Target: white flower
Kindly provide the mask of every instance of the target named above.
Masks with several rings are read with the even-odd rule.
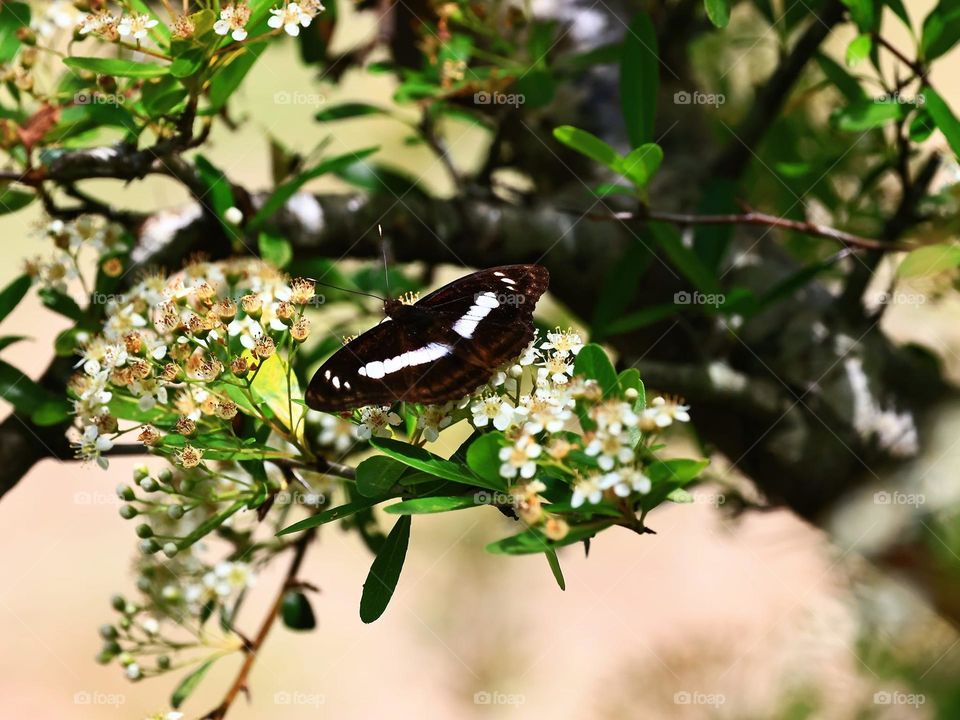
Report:
[[[536,465],[534,461],[542,452],[541,446],[537,444],[530,435],[522,435],[513,446],[501,448],[499,452],[499,458],[502,462],[500,469],[500,475],[506,478],[515,478],[518,474],[525,479],[532,478],[536,471]]]
[[[602,489],[612,488],[617,496],[626,497],[632,492],[646,494],[651,488],[651,480],[642,471],[634,467],[630,466],[621,468],[618,472],[610,473],[604,476],[601,485]]]
[[[643,413],[644,418],[652,421],[659,428],[666,428],[674,422],[690,422],[689,405],[681,405],[674,401],[658,396],[652,401],[651,406],[645,409]]]
[[[250,316],[245,317],[233,320],[227,327],[228,333],[231,337],[240,336],[241,345],[247,349],[252,350],[264,333],[262,326]]]
[[[85,427],[81,437],[80,450],[81,455],[88,459],[92,459],[103,469],[108,469],[108,463],[107,459],[102,457],[102,453],[109,451],[113,446],[113,441],[109,438],[100,434],[99,428],[96,424],[92,424]]]
[[[150,635],[156,635],[160,629],[159,621],[154,617],[147,617],[142,621],[141,626],[146,633]]]
[[[429,405],[424,407],[421,413],[417,418],[417,428],[422,429],[424,438],[428,441],[433,442],[438,439],[440,430],[445,428],[451,424],[452,418],[449,414],[452,407],[452,403],[447,403],[443,405]]]
[[[131,663],[126,666],[125,671],[126,675],[129,679],[134,680],[141,678],[141,670],[140,666],[136,663]]]
[[[474,425],[479,428],[484,427],[490,422],[498,430],[503,431],[513,422],[516,410],[509,401],[494,395],[490,395],[480,400],[470,407]]]
[[[623,464],[632,462],[634,458],[634,452],[632,448],[629,435],[625,433],[617,434],[601,432],[596,435],[588,444],[585,449],[586,454],[593,457],[597,457],[598,464],[603,470],[608,471],[612,470],[616,462]]]
[[[229,595],[235,590],[239,591],[253,586],[255,582],[255,576],[247,563],[239,562],[222,561],[215,566],[213,573],[215,580],[214,588],[218,595],[223,596]]]
[[[538,379],[541,383],[545,381],[549,378],[554,384],[564,384],[568,382],[574,371],[574,367],[567,354],[559,352],[555,352],[547,358],[542,366],[538,368]]]
[[[236,5],[230,4],[221,9],[220,18],[212,27],[217,35],[226,35],[230,33],[232,38],[239,42],[245,40],[247,36],[246,25],[249,20],[251,12],[248,6],[244,4]],[[231,207],[226,210],[224,217],[228,222],[237,225],[242,222],[243,216],[239,208]]]
[[[592,505],[600,502],[602,498],[601,476],[596,475],[589,475],[581,479],[575,484],[573,494],[571,500],[571,507],[577,508],[583,505],[585,501],[589,501]]]
[[[304,27],[308,27],[312,21],[312,16],[302,10],[298,3],[292,2],[281,8],[272,8],[270,11],[272,15],[268,21],[268,25],[272,28],[276,29],[283,28],[288,35],[295,37],[299,35],[300,31],[300,26]]]
[[[583,348],[584,342],[579,334],[571,330],[563,332],[558,328],[555,330],[547,333],[547,338],[548,342],[542,344],[541,348],[545,350],[551,349],[564,356],[575,355]]]
[[[549,433],[556,433],[562,430],[567,420],[572,417],[572,413],[565,405],[553,402],[548,392],[545,396],[538,394],[521,398],[521,405],[526,411],[527,419],[523,427],[526,433],[534,435],[545,430]]]
[[[624,428],[635,427],[639,421],[630,404],[613,398],[591,408],[590,416],[597,424],[599,430],[617,435],[622,432]]]
[[[382,407],[373,406],[362,409],[360,419],[362,424],[358,427],[357,435],[360,440],[367,440],[373,437],[392,437],[391,426],[398,426],[401,422],[401,418],[397,413],[391,412],[388,406]]]
[[[130,16],[125,16],[121,18],[117,28],[118,32],[121,37],[131,37],[135,40],[140,41],[146,38],[149,30],[158,25],[158,21],[143,13]]]
[[[336,415],[323,413],[320,418],[321,431],[318,440],[321,445],[331,446],[338,452],[343,453],[353,445],[356,439],[358,427],[354,424]]]

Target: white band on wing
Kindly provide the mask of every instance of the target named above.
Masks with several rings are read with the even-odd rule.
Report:
[[[474,303],[463,317],[457,320],[452,329],[463,338],[471,338],[480,321],[484,319],[491,311],[500,305],[495,294],[491,292],[483,292],[476,297]]]
[[[386,375],[407,367],[420,365],[428,363],[450,354],[453,346],[441,343],[432,342],[425,347],[403,353],[387,360],[369,362],[358,370],[359,375],[373,379],[380,379]]]

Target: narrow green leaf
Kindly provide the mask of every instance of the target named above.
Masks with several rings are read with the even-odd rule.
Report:
[[[347,167],[351,164],[362,160],[378,151],[379,147],[371,147],[359,151],[347,153],[324,160],[319,163],[313,168],[299,175],[295,178],[277,187],[249,222],[249,228],[255,231],[276,212],[308,181],[321,176]]]
[[[26,275],[20,275],[4,288],[0,293],[0,321],[6,318],[10,313],[19,303],[27,293],[31,285],[31,279]]]
[[[171,704],[173,708],[179,708],[187,698],[198,686],[211,666],[213,665],[217,658],[215,658],[205,662],[185,677],[173,692],[171,699]]]
[[[488,493],[482,491],[470,496],[437,496],[412,499],[386,506],[383,511],[391,514],[404,515],[440,513],[488,505],[490,503],[482,502],[485,496],[489,497]]]
[[[360,102],[349,102],[330,107],[319,112],[314,116],[317,121],[324,122],[329,122],[365,116],[387,114],[388,110],[371,104]]]
[[[622,163],[623,174],[639,188],[644,190],[658,171],[663,160],[663,151],[656,143],[645,143],[628,154]]]
[[[724,28],[728,25],[730,16],[730,0],[704,0],[706,13],[712,24],[719,28]]]
[[[650,17],[646,13],[640,12],[629,27],[624,41],[620,66],[620,86],[622,111],[631,145],[635,147],[654,140],[654,123],[659,85],[659,62],[656,32]]]
[[[371,444],[385,454],[410,467],[420,470],[449,481],[467,485],[483,487],[494,490],[503,490],[506,483],[502,480],[495,483],[489,479],[478,476],[459,464],[439,457],[421,448],[410,445],[401,441],[384,438],[373,438]]]
[[[245,43],[240,51],[232,54],[228,64],[217,72],[210,81],[209,98],[211,110],[216,111],[221,110],[266,48],[267,43],[263,42],[250,44]]]
[[[825,76],[837,89],[850,104],[864,101],[867,97],[859,81],[842,66],[824,53],[818,53],[816,59],[821,70]]]
[[[569,125],[564,125],[554,129],[553,133],[556,139],[565,145],[591,159],[615,171],[619,169],[622,158],[611,146],[601,139],[586,131]]]
[[[33,202],[37,198],[36,193],[12,189],[8,187],[0,191],[0,215],[16,212]]]
[[[960,267],[960,245],[952,243],[943,243],[922,247],[912,251],[906,256],[897,269],[897,274],[901,277],[920,277],[933,275]]]
[[[69,67],[92,72],[101,75],[135,78],[150,78],[163,76],[170,72],[170,66],[150,63],[143,63],[130,60],[90,57],[67,57],[62,62]]]
[[[316,628],[316,619],[308,597],[300,590],[289,590],[284,595],[281,607],[281,617],[285,626],[295,631],[307,631]]]
[[[508,554],[513,555],[543,553],[550,549],[575,543],[592,537],[602,530],[612,525],[616,521],[611,520],[599,520],[583,525],[571,527],[567,535],[559,541],[552,541],[545,536],[540,528],[531,528],[523,532],[491,543],[486,546],[486,550],[494,554]]]
[[[31,8],[27,3],[19,2],[3,2],[0,6],[0,63],[7,63],[13,59],[22,45],[16,33],[22,28],[29,27],[31,18]]]
[[[348,517],[360,511],[382,502],[385,498],[373,498],[349,503],[323,511],[289,526],[275,533],[279,536],[294,533]]]
[[[648,223],[649,231],[657,245],[661,248],[672,264],[696,288],[705,293],[715,294],[718,290],[717,278],[694,251],[684,245],[680,234],[674,226],[659,222]]]
[[[373,562],[363,588],[360,604],[360,618],[365,623],[370,623],[376,620],[383,614],[396,588],[405,558],[410,534],[411,518],[408,514],[398,519]]]
[[[940,0],[936,7],[931,11],[925,19],[922,28],[920,46],[920,54],[927,63],[947,53],[960,39],[960,4],[953,0]]]
[[[873,0],[843,0],[843,4],[847,6],[850,11],[851,16],[861,33],[867,33],[874,29],[879,19],[880,5]]]
[[[358,492],[365,497],[383,497],[400,482],[400,478],[407,469],[406,465],[390,457],[376,456],[365,459],[357,466],[356,475],[356,487]]]
[[[0,351],[14,344],[23,340],[28,339],[28,336],[2,336],[0,339]]]
[[[954,154],[960,157],[960,122],[942,97],[932,87],[926,86],[923,91],[924,106],[927,111],[945,137]]]
[[[556,581],[561,590],[565,592],[566,586],[565,581],[556,551],[552,548],[549,548],[544,554]]]
[[[194,161],[201,181],[206,188],[206,192],[203,203],[211,208],[225,226],[224,213],[234,205],[233,190],[230,182],[222,171],[211,163],[205,156],[197,154]]]
[[[260,255],[263,260],[277,268],[284,268],[293,260],[293,250],[289,241],[281,236],[261,231],[258,237],[258,248]]]
[[[834,115],[833,119],[838,129],[848,132],[862,132],[883,126],[898,120],[902,117],[904,110],[900,103],[890,102],[876,102],[869,100],[848,106]]]
[[[869,57],[873,46],[872,36],[868,34],[861,34],[852,40],[847,48],[845,56],[846,64],[850,67],[854,67],[861,62]]]
[[[65,399],[61,398],[39,385],[17,368],[4,361],[0,361],[0,400],[4,400],[15,408],[18,413],[29,417],[42,410],[44,419],[50,417],[51,409],[59,406],[63,417],[69,414],[69,405]]]

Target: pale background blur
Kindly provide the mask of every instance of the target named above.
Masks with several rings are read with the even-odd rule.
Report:
[[[603,534],[585,560],[580,546],[561,553],[568,589],[559,591],[542,557],[510,558],[485,554],[483,545],[512,529],[509,521],[485,510],[417,518],[399,589],[383,618],[369,627],[360,623],[357,603],[372,557],[356,538],[329,526],[309,552],[302,577],[323,589],[314,599],[319,628],[298,636],[277,623],[251,674],[252,704],[239,699],[230,718],[482,718],[788,718],[784,708],[812,688],[827,707],[815,717],[847,718],[871,703],[874,691],[898,689],[879,679],[858,652],[860,593],[900,593],[879,582],[858,557],[785,512],[755,513],[735,522],[715,509],[710,488],[700,489],[695,505],[661,509],[649,521],[658,534],[640,537],[623,530]],[[42,463],[0,502],[0,629],[0,694],[3,718],[140,718],[164,709],[181,673],[130,685],[116,666],[95,665],[98,625],[113,618],[108,599],[116,591],[132,596],[133,525],[119,518],[112,488],[130,475],[134,461],[116,460],[108,472],[75,464]],[[310,119],[324,101],[366,98],[384,104],[393,87],[386,78],[349,74],[335,94],[301,66],[292,42],[277,42],[257,66],[238,97],[236,115],[249,114],[245,128],[232,134],[219,127],[206,154],[242,185],[262,188],[270,174],[264,130],[304,152],[324,138]],[[407,130],[396,121],[372,118],[333,126],[331,154],[380,143],[390,163],[411,169],[440,193],[450,188],[426,148],[403,145]],[[3,358],[36,377],[50,357],[52,338],[66,325],[29,297],[4,324],[3,333],[33,337],[4,351]],[[19,274],[23,258],[45,250],[31,233],[39,212],[34,208],[0,220],[6,250],[0,284]],[[155,179],[125,187],[105,181],[90,185],[100,195],[143,210],[175,205],[187,199],[172,182]],[[220,662],[186,704],[187,717],[199,716],[219,702],[239,663],[239,657]],[[898,308],[889,322],[912,335],[935,335],[958,315],[928,308]],[[284,562],[260,578],[239,622],[250,635],[275,591]],[[935,81],[956,111],[960,111],[960,61],[956,53],[940,65]],[[457,125],[449,143],[464,163],[483,154],[484,135]],[[917,623],[931,622],[949,648],[956,634],[931,618],[921,597],[907,600]],[[928,718],[932,708],[901,706],[875,717]],[[889,35],[903,49],[911,45],[901,25],[890,20]],[[907,2],[918,24],[934,2]],[[302,95],[303,104],[276,104],[277,91]],[[365,33],[370,20],[361,18],[354,27]],[[683,692],[701,704],[683,704]],[[849,38],[834,38],[840,52]]]

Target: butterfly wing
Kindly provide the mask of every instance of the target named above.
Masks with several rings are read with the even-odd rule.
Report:
[[[549,277],[545,268],[533,265],[514,265],[481,271],[455,281],[426,296],[396,319],[386,320],[358,337],[333,354],[314,375],[305,395],[306,404],[316,410],[339,412],[367,405],[389,405],[399,401],[433,404],[456,400],[486,382],[497,367],[520,354],[534,336],[532,313],[536,302],[546,289]]]

